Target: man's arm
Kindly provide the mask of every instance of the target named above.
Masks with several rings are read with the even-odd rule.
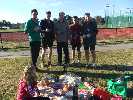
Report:
[[[67,22],[66,21],[66,25],[67,35],[68,41],[71,41],[71,34],[69,26]]]
[[[42,33],[46,32],[46,24],[45,26],[46,21],[42,20],[41,19],[40,25],[41,31]]]
[[[51,33],[52,35],[52,39],[55,40],[55,34],[54,29],[55,25],[54,27],[54,23],[55,22],[51,21],[52,25]]]
[[[83,25],[80,25],[80,35],[81,45],[83,42]]]
[[[93,30],[95,34],[96,36],[98,32],[97,26],[97,23],[95,19],[93,19]]]
[[[26,34],[29,33],[34,32],[34,30],[30,20],[28,20],[28,21],[25,25],[24,33]]]
[[[57,22],[54,22],[53,25],[54,25],[54,29],[53,29],[55,40],[57,40]]]

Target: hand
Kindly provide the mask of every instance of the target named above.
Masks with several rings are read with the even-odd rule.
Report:
[[[40,31],[40,27],[35,27],[34,30],[35,32],[39,32]]]
[[[56,42],[57,38],[57,34],[56,36],[57,33],[55,33],[54,41],[55,40]]]
[[[44,34],[45,30],[40,30],[42,34],[43,32]]]
[[[49,32],[49,30],[50,29],[46,28],[46,32]]]
[[[24,34],[29,34],[26,32],[24,32]]]
[[[81,37],[80,36],[81,44],[83,44],[83,38]]]
[[[37,93],[36,91],[34,97],[38,97],[39,95],[38,91]]]

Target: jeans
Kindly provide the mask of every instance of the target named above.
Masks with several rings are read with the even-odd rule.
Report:
[[[36,66],[37,60],[39,55],[41,43],[40,41],[36,41],[34,42],[30,42],[31,54],[32,65],[35,66]]]

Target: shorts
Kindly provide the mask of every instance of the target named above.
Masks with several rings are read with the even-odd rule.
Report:
[[[79,37],[75,39],[72,39],[71,42],[72,50],[75,50],[77,47],[77,51],[79,51],[80,53],[81,43],[80,37]]]
[[[92,38],[88,39],[83,39],[83,43],[84,49],[85,50],[95,51],[96,39]]]
[[[41,46],[44,48],[50,47],[50,49],[53,45],[53,41],[54,40],[43,38],[41,40]]]
[[[93,45],[84,45],[84,50],[96,51],[95,50],[95,44],[91,44]]]

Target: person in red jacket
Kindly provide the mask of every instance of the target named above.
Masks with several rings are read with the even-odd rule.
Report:
[[[32,70],[34,69],[30,66],[31,67],[28,66],[26,67],[25,67],[22,77],[19,82],[18,87],[17,96],[17,100],[27,100],[27,98],[38,97],[39,95],[39,91],[37,87],[37,83],[36,78],[35,70]]]
[[[79,17],[75,16],[72,18],[73,22],[69,27],[71,35],[70,33],[71,40],[72,52],[72,59],[73,59],[72,63],[75,63],[75,59],[76,61],[75,56],[75,49],[77,49],[78,57],[77,63],[78,62],[79,63],[81,59],[81,50],[80,52],[81,44],[81,24],[80,26],[78,18]]]

